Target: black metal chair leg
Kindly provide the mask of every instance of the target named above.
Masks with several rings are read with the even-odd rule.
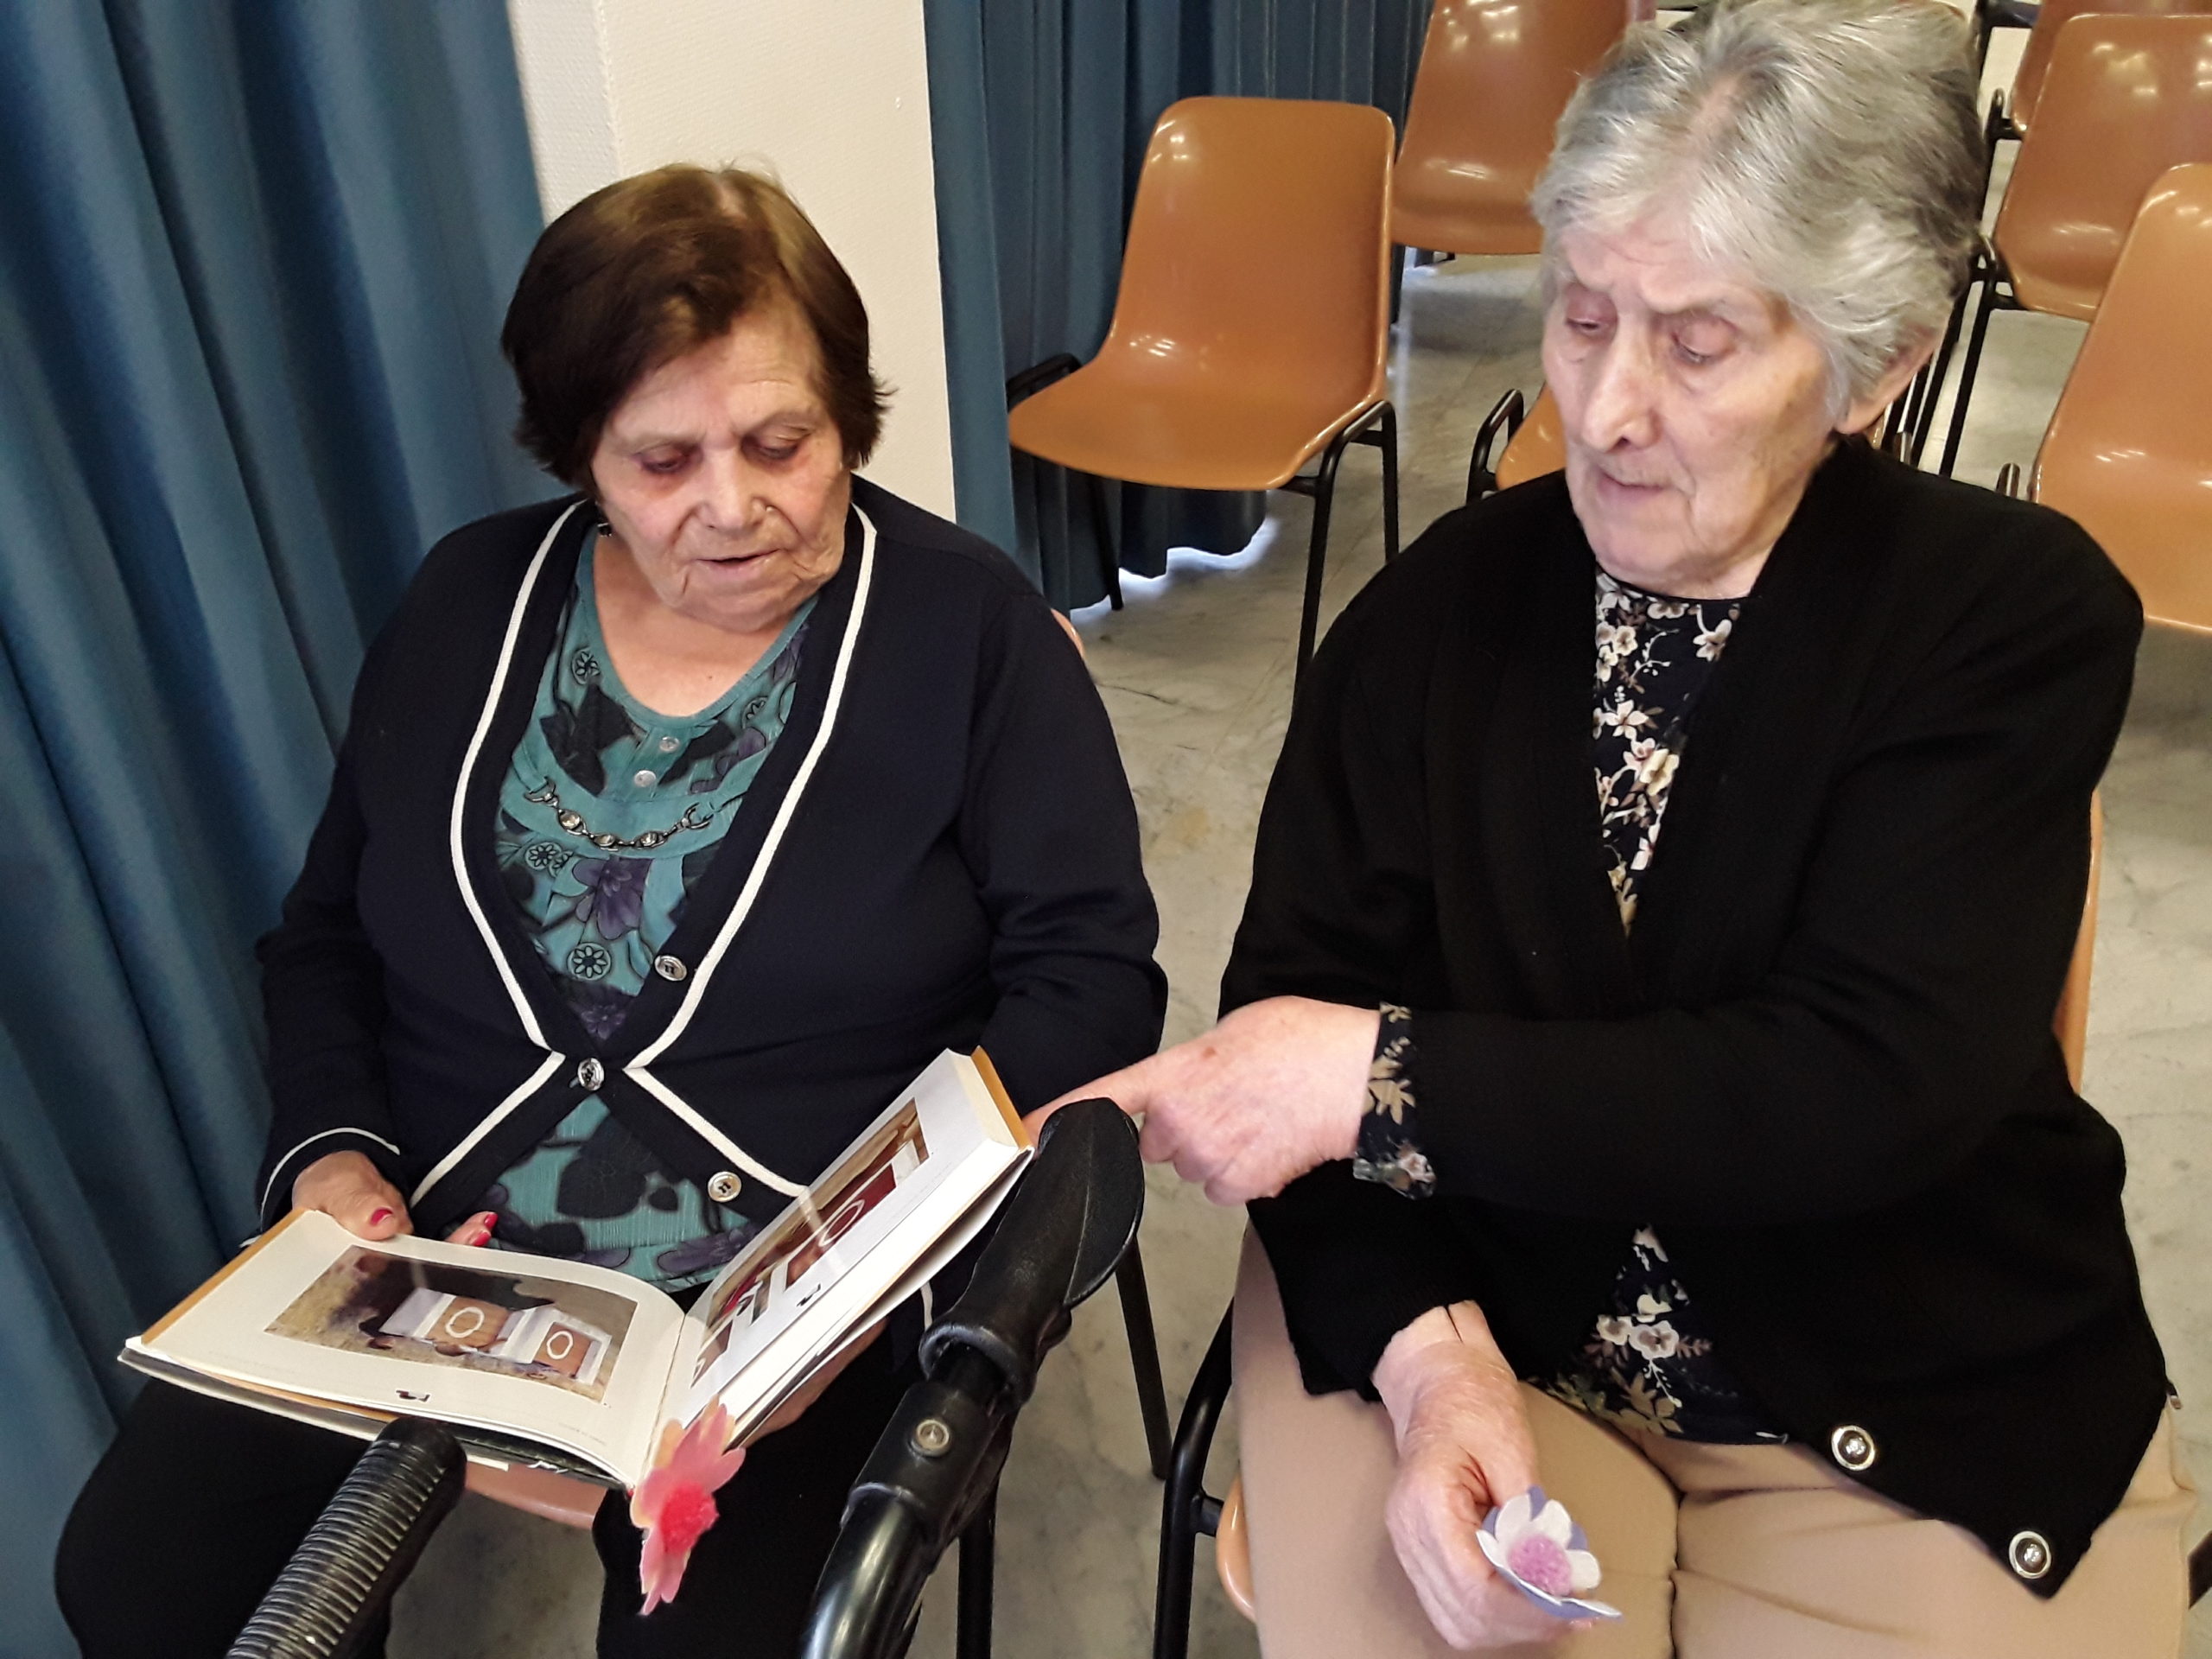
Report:
[[[1966,423],[1971,392],[1975,381],[1991,315],[1996,308],[1997,274],[1993,270],[1986,273],[1966,353],[1939,472],[1947,478],[1952,475]]]
[[[1387,563],[1395,557],[1400,548],[1398,455],[1395,410],[1386,402],[1382,407],[1379,446],[1382,466],[1384,535],[1384,558]]]
[[[1112,609],[1119,611],[1125,606],[1119,572],[1117,542],[1113,534],[1111,513],[1106,493],[1106,480],[1096,474],[1086,474],[1101,574]]]
[[[1338,435],[1325,451],[1319,471],[1310,483],[1313,508],[1307,566],[1294,682],[1294,699],[1311,658],[1316,639],[1324,575],[1326,543],[1337,474],[1349,437],[1349,432]]]
[[[1955,300],[1922,397],[1914,404],[1910,425],[1910,446],[1906,459],[1917,467],[1934,426],[1936,410],[1962,330],[1966,312],[1975,285],[1985,275],[1983,263],[1978,255]]]
[[[994,1487],[978,1513],[960,1535],[956,1646],[957,1659],[988,1659],[992,1649],[997,1487]]]
[[[1394,326],[1400,321],[1405,272],[1412,251],[1393,243],[1389,257],[1389,315],[1390,323]]]
[[[1170,1435],[1163,1375],[1140,1246],[1133,1240],[1116,1273],[1152,1471],[1156,1478],[1166,1480],[1169,1468]]]
[[[1164,1500],[1154,1644],[1154,1659],[1186,1659],[1189,1641],[1197,1537],[1216,1532],[1221,1504],[1204,1490],[1205,1468],[1230,1384],[1232,1312],[1225,1313],[1194,1380],[1179,1425]]]

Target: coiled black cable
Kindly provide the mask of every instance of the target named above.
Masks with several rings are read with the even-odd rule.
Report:
[[[464,1484],[464,1456],[454,1436],[436,1423],[405,1417],[391,1423],[368,1448],[328,1503],[229,1650],[229,1659],[345,1659],[355,1653],[422,1553],[428,1538],[458,1501]]]

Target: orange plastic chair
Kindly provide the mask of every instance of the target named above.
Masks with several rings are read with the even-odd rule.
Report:
[[[2158,180],[2143,205],[2056,409],[2036,461],[2030,495],[2075,518],[2095,538],[2136,586],[2152,620],[2212,632],[2212,164],[2175,168]]]
[[[1288,99],[1198,98],[1171,105],[1155,128],[1140,177],[1109,337],[1088,365],[1064,357],[1014,378],[1010,402],[1053,374],[1072,370],[1014,404],[1008,423],[1015,448],[1097,478],[1204,491],[1295,490],[1315,502],[1297,660],[1301,676],[1317,628],[1325,545],[1338,466],[1349,442],[1381,448],[1386,557],[1398,543],[1395,419],[1387,396],[1388,200],[1394,138],[1389,118],[1369,105]],[[1102,486],[1092,492],[1102,548],[1112,563]]]
[[[1479,428],[1471,460],[1466,501],[1471,504],[1489,493],[1565,467],[1564,439],[1558,407],[1547,387],[1524,415],[1522,394],[1516,389],[1506,392]],[[1508,440],[1503,452],[1493,466],[1489,459],[1501,434]]]
[[[1541,251],[1541,234],[1526,203],[1553,148],[1554,128],[1580,78],[1592,71],[1624,29],[1629,7],[1619,0],[1436,0],[1429,21],[1392,186],[1391,240],[1400,245],[1465,254],[1530,254]]]
[[[1980,293],[1940,469],[1948,476],[1954,467],[1991,314],[1998,308],[2029,310],[2087,321],[2094,316],[2139,205],[2161,175],[2177,164],[2212,159],[2212,16],[2086,15],[2074,18],[2061,29],[2037,104],[2034,124],[2022,144],[1992,238],[1959,301],[1978,283]]]
[[[2023,136],[2031,125],[2058,35],[2065,24],[2082,14],[2181,16],[2212,15],[2212,0],[2042,0],[2015,76],[2009,102],[2000,92],[1993,104],[1992,121],[1995,137],[2016,140]]]

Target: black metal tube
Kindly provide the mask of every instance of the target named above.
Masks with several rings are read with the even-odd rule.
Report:
[[[1133,1239],[1116,1274],[1152,1471],[1156,1478],[1164,1480],[1167,1475],[1170,1437],[1163,1374],[1141,1256],[1137,1243]]]
[[[996,1486],[960,1536],[956,1659],[990,1659],[993,1632]]]
[[[229,1650],[229,1659],[346,1659],[355,1653],[385,1612],[392,1594],[415,1565],[429,1535],[459,1500],[464,1482],[464,1457],[457,1440],[440,1424],[402,1418],[388,1427],[362,1455],[278,1576]]]
[[[1179,1427],[1163,1504],[1163,1521],[1155,1611],[1154,1659],[1185,1659],[1189,1640],[1197,1536],[1211,1529],[1218,1505],[1208,1513],[1209,1501],[1203,1484],[1207,1459],[1230,1385],[1232,1312],[1224,1313],[1188,1395]]]

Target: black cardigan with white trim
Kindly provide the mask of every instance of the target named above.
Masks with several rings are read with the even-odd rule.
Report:
[[[702,1184],[727,1170],[740,1178],[729,1210],[757,1222],[776,1212],[939,1050],[983,1046],[1023,1109],[1153,1052],[1166,1006],[1134,807],[1097,692],[1045,603],[995,549],[863,480],[855,480],[844,563],[818,596],[791,719],[664,948],[686,971],[650,982],[610,1040],[594,1044],[539,961],[498,877],[491,830],[500,780],[531,709],[590,517],[574,498],[500,514],[454,531],[434,549],[364,666],[328,803],[279,925],[261,942],[275,1114],[260,1190],[264,1223],[288,1207],[291,1181],[315,1158],[345,1148],[366,1153],[406,1195],[422,1230],[442,1230],[592,1090],[673,1171]]]
[[[1849,442],[1815,474],[1703,692],[1628,936],[1605,871],[1591,763],[1593,556],[1557,474],[1446,516],[1353,601],[1315,658],[1261,817],[1251,893],[1224,985],[1226,1007],[1281,994],[1411,1007],[1420,1133],[1439,1194],[1413,1201],[1330,1164],[1254,1207],[1309,1389],[1363,1389],[1392,1334],[1428,1307],[1474,1299],[1521,1375],[1547,1380],[1588,1339],[1636,1226],[1654,1224],[1730,1368],[1796,1439],[1890,1498],[1974,1530],[2038,1594],[2056,1592],[2124,1494],[2164,1409],[2164,1375],[2123,1218],[2120,1139],[2072,1089],[2050,1020],[2082,912],[2091,793],[2113,748],[2128,696],[2141,609],[2125,581],[2081,529],[2053,512],[1917,473]]]

